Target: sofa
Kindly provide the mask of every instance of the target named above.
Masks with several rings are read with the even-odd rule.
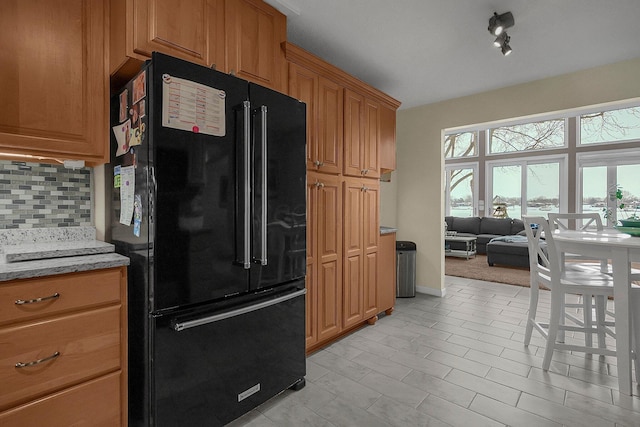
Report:
[[[487,245],[492,239],[503,236],[511,236],[516,235],[521,232],[524,234],[524,222],[518,219],[504,218],[480,217],[462,217],[446,216],[445,221],[447,225],[447,231],[456,231],[458,236],[477,236],[476,247],[477,253],[482,254],[487,254]],[[458,250],[464,250],[466,245],[462,242],[451,242],[451,249]]]

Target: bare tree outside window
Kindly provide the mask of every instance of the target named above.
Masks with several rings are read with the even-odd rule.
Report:
[[[458,133],[445,135],[444,147],[445,159],[474,156],[477,155],[477,146],[478,132],[465,132],[463,133]]]
[[[619,142],[640,139],[640,107],[632,107],[618,110],[603,111],[582,115],[580,117],[580,140],[581,144],[594,144],[608,142]]]
[[[564,141],[565,131],[565,119],[558,119],[494,128],[489,130],[489,149],[490,153],[504,153],[563,147],[565,145]]]

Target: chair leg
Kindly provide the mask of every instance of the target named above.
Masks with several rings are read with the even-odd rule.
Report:
[[[551,361],[561,323],[564,319],[564,294],[557,290],[551,290],[551,310],[548,335],[545,350],[542,367],[543,371],[548,371]]]
[[[566,294],[562,294],[557,298],[560,298],[560,309],[561,316],[560,314],[559,324],[564,326],[566,321],[565,315],[566,311],[566,306],[565,308],[566,300]],[[558,342],[563,343],[565,342],[565,332],[563,329],[559,329],[557,337],[558,341]]]
[[[632,309],[632,350],[634,353],[634,358],[636,382],[640,385],[640,310],[636,309]],[[636,294],[632,296],[633,307],[640,307],[640,294]]]
[[[585,333],[585,344],[588,348],[593,346],[592,335],[591,331],[593,326],[593,312],[592,299],[591,295],[585,295],[582,295],[583,301],[583,314]]]
[[[601,260],[600,265],[601,263],[601,267],[600,269],[601,273],[605,274],[609,272],[608,260]]]
[[[601,348],[606,348],[606,343],[605,341],[606,337],[606,328],[605,324],[606,318],[606,307],[607,301],[605,296],[600,295],[596,297],[596,323],[597,327],[598,347]]]
[[[530,296],[528,316],[526,325],[524,343],[525,347],[530,344],[534,322],[535,323],[537,312],[537,308],[539,296],[539,290],[538,283],[532,280],[530,286]]]

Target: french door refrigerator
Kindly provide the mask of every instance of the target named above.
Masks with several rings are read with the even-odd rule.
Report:
[[[129,375],[129,417],[131,426],[216,426],[229,422],[287,388],[302,388],[306,372],[304,331],[305,313],[306,225],[305,104],[274,91],[210,69],[155,52],[137,76],[112,96],[111,117],[112,160],[107,170],[113,173],[113,181],[107,179],[112,194],[110,238],[119,253],[130,257],[128,291]]]

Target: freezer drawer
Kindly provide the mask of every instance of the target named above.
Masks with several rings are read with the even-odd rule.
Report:
[[[304,334],[304,289],[296,292],[274,295],[265,300],[257,301],[249,306],[228,309],[222,312],[204,313],[196,318],[182,319],[178,317],[164,316],[152,320],[154,330],[153,361],[154,378],[152,403],[155,420],[151,424],[158,426],[210,426],[223,425],[238,417],[303,379],[306,372]]]

